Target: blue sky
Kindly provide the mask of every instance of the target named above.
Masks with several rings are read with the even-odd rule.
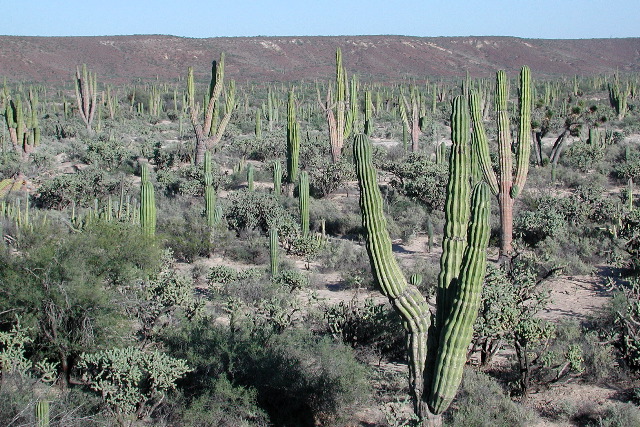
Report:
[[[397,1],[361,0],[349,1],[326,0],[306,1],[264,0],[260,1],[148,0],[82,0],[22,0],[14,3],[19,7],[7,7],[8,0],[0,1],[2,13],[0,35],[53,36],[155,34],[165,34],[190,37],[249,36],[359,35],[375,35],[386,34],[420,36],[483,36],[494,35],[533,38],[599,38],[640,36],[640,0],[554,0],[523,1],[519,0],[448,0]]]

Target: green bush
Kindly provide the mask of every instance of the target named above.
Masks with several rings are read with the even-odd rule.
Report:
[[[537,417],[532,410],[512,401],[497,382],[486,374],[470,369],[465,369],[463,380],[455,402],[449,411],[445,413],[446,425],[453,427],[507,427],[520,426],[524,427],[536,424]]]
[[[430,156],[420,153],[411,153],[408,157],[392,163],[382,168],[395,176],[390,180],[390,185],[401,193],[418,201],[430,212],[444,209],[448,172],[448,168],[446,164],[436,164],[430,160]]]

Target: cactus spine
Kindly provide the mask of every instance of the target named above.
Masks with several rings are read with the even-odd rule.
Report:
[[[471,219],[469,223],[469,118],[464,97],[454,98],[452,118],[452,138],[453,142],[445,217],[445,234],[441,264],[444,271],[440,274],[435,325],[430,328],[430,314],[426,300],[414,285],[408,284],[394,259],[382,209],[382,201],[371,159],[370,143],[365,135],[357,135],[354,142],[354,156],[360,189],[360,204],[366,236],[366,245],[375,281],[402,317],[408,334],[410,369],[410,386],[417,414],[423,418],[431,418],[435,425],[441,414],[449,405],[459,386],[477,311],[486,262],[486,251],[489,233],[490,194],[487,185],[481,182],[475,187],[472,198]],[[431,348],[427,354],[427,332]]]
[[[212,166],[211,153],[207,151],[204,157],[204,175],[205,189],[204,193],[205,199],[205,215],[208,227],[212,227],[216,224],[215,218],[216,194],[213,185],[213,179]]]
[[[304,171],[299,174],[299,186],[298,191],[299,203],[299,207],[301,230],[303,238],[308,237],[309,233],[309,177],[308,172]]]
[[[493,171],[489,155],[488,141],[482,121],[482,112],[480,108],[480,97],[474,90],[470,95],[470,105],[473,123],[473,131],[472,142],[475,155],[478,159],[485,179],[489,185],[492,193],[497,195],[500,209],[501,227],[501,244],[500,251],[501,257],[508,257],[512,254],[513,214],[513,202],[523,189],[526,181],[531,147],[531,80],[529,68],[525,66],[521,69],[519,81],[519,126],[517,156],[517,163],[515,179],[512,175],[513,161],[511,153],[511,142],[507,109],[508,89],[507,77],[505,71],[498,71],[496,79],[496,93],[495,97],[497,121],[500,166],[499,171],[499,179]]]
[[[141,165],[141,181],[140,204],[140,223],[144,235],[148,237],[155,237],[156,219],[156,210],[154,192],[153,186],[149,179],[149,171],[147,163],[146,164]]]

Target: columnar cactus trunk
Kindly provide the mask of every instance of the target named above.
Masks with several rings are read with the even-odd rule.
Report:
[[[335,95],[331,85],[328,86],[326,100],[321,100],[319,88],[317,90],[318,102],[327,119],[332,158],[333,163],[338,162],[341,157],[344,143],[344,139],[350,135],[354,127],[358,109],[357,102],[357,80],[354,76],[351,86],[351,100],[347,102],[347,95],[349,92],[349,86],[347,82],[347,75],[345,69],[342,64],[342,54],[339,47],[336,52],[336,70]],[[347,108],[348,104],[350,108],[347,115]]]
[[[304,171],[300,173],[299,178],[298,196],[299,198],[299,209],[301,230],[303,238],[308,237],[309,233],[309,177],[308,172]]]
[[[215,217],[216,199],[216,194],[213,185],[213,179],[212,166],[211,153],[206,151],[204,159],[204,173],[205,189],[204,193],[205,203],[205,215],[208,227],[213,227],[216,223]]]
[[[50,406],[48,401],[44,401],[40,400],[35,403],[35,421],[36,427],[49,427],[50,423]]]
[[[373,109],[372,94],[370,89],[365,92],[365,97],[364,101],[365,105],[364,116],[364,132],[367,136],[371,136],[373,132]]]
[[[414,399],[416,413],[429,425],[438,425],[441,421],[441,413],[447,409],[459,386],[477,312],[486,263],[486,252],[489,235],[490,193],[486,184],[481,182],[474,189],[469,210],[469,118],[464,97],[460,96],[453,101],[452,136],[453,142],[445,217],[445,234],[441,264],[443,271],[440,276],[435,321],[431,328],[431,315],[426,300],[414,284],[408,283],[394,258],[382,208],[382,200],[371,158],[370,142],[365,135],[357,135],[354,141],[354,156],[360,191],[360,203],[368,253],[375,282],[401,316],[408,336],[408,347],[410,370],[410,389]]]
[[[473,123],[473,131],[472,142],[474,151],[479,161],[485,179],[493,194],[497,195],[500,209],[501,231],[501,241],[500,252],[501,258],[508,258],[512,255],[513,225],[513,201],[521,192],[525,185],[528,169],[531,146],[531,80],[529,67],[524,66],[521,70],[519,80],[519,126],[517,150],[517,161],[515,178],[512,176],[513,162],[511,151],[511,141],[507,108],[508,92],[508,84],[506,74],[502,71],[498,71],[496,81],[496,93],[495,98],[497,121],[499,154],[500,164],[498,178],[493,171],[489,154],[488,141],[482,120],[482,112],[480,108],[480,98],[476,91],[471,92],[469,99]]]
[[[360,190],[360,204],[363,224],[366,234],[366,246],[375,282],[381,291],[390,301],[402,318],[407,334],[410,383],[410,388],[416,412],[422,413],[423,376],[427,350],[427,335],[431,316],[426,299],[415,286],[409,285],[393,255],[391,240],[386,228],[386,220],[384,216],[382,196],[378,187],[376,174],[371,157],[371,143],[366,135],[356,135],[354,142],[354,157]]]
[[[292,188],[298,180],[300,143],[299,125],[296,119],[296,115],[295,96],[293,90],[290,90],[288,98],[288,106],[287,110],[288,114],[287,121],[287,182],[290,186]]]
[[[476,320],[481,298],[482,288],[486,266],[486,252],[490,234],[490,194],[488,186],[481,181],[474,189],[471,202],[472,206],[472,216],[468,227],[467,244],[462,257],[463,261],[455,285],[450,287],[448,297],[450,301],[445,306],[448,311],[444,324],[436,329],[439,336],[437,354],[435,361],[428,406],[436,415],[444,412],[449,406],[455,396],[461,382],[463,369],[467,359],[467,351],[473,335],[473,325]]]
[[[273,193],[277,196],[281,195],[282,179],[282,167],[279,161],[275,161],[273,164]]]
[[[278,230],[275,228],[269,228],[269,241],[270,263],[270,273],[272,278],[275,278],[278,274]]]
[[[141,167],[141,181],[140,204],[140,223],[144,235],[148,237],[155,237],[156,221],[156,211],[154,189],[152,184],[149,179],[149,174],[148,165],[144,164]]]
[[[412,152],[417,152],[419,148],[419,138],[422,133],[420,127],[421,113],[423,109],[422,104],[422,98],[417,88],[412,86],[410,93],[410,98],[408,101],[403,93],[400,95],[399,106],[401,117],[404,125],[411,135],[412,146]]]

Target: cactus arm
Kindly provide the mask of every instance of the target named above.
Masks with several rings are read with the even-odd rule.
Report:
[[[154,189],[152,184],[149,179],[149,173],[147,164],[142,164],[141,175],[142,180],[141,184],[140,201],[140,223],[144,235],[148,237],[154,237],[156,225],[156,211]]]
[[[518,149],[517,156],[517,166],[515,178],[510,193],[511,198],[516,198],[524,187],[528,172],[531,147],[531,107],[532,103],[531,96],[531,80],[530,71],[527,66],[523,66],[520,73],[519,119]]]
[[[458,276],[464,250],[466,246],[467,228],[469,217],[469,195],[470,191],[469,182],[470,175],[469,160],[469,115],[463,97],[459,96],[453,100],[453,111],[451,117],[451,129],[452,145],[449,170],[449,178],[445,203],[445,225],[442,245],[443,251],[440,263],[441,269],[438,279],[436,323],[436,328],[441,329],[449,313],[451,301],[448,290],[454,280]]]
[[[440,333],[440,337],[429,400],[429,408],[435,414],[439,414],[448,408],[456,393],[462,378],[463,368],[466,362],[467,350],[473,334],[473,327],[478,311],[486,265],[486,253],[490,232],[489,218],[491,209],[489,189],[485,183],[481,182],[475,186],[472,198],[472,216],[468,232],[468,243],[465,250],[459,278],[456,282],[455,289],[450,295],[452,299],[450,313]]]
[[[278,232],[277,228],[269,228],[269,241],[270,263],[270,273],[272,278],[275,278],[278,274]]]
[[[482,118],[482,112],[480,98],[480,94],[475,90],[471,90],[469,97],[469,102],[473,129],[471,141],[473,153],[479,161],[485,180],[488,184],[492,193],[497,196],[499,190],[497,177],[493,169],[489,153],[489,146],[487,137]]]
[[[393,255],[391,241],[386,228],[386,220],[384,216],[382,198],[377,182],[376,172],[373,166],[371,155],[371,144],[367,135],[359,134],[354,138],[354,157],[360,192],[360,205],[365,233],[366,247],[375,281],[380,290],[390,301],[394,308],[401,316],[408,335],[409,357],[411,390],[417,411],[420,405],[423,389],[423,375],[426,357],[427,333],[430,323],[430,313],[426,299],[415,286],[408,284]]]

